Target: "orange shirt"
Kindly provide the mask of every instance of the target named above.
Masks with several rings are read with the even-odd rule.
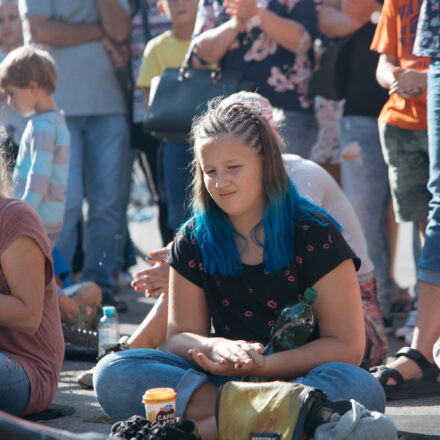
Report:
[[[430,59],[426,57],[418,57],[413,54],[413,47],[416,35],[417,24],[422,0],[385,0],[380,19],[372,42],[371,49],[382,54],[395,55],[399,60],[399,67],[404,68],[411,68],[415,70],[428,70]],[[396,93],[392,94],[381,111],[379,121],[408,130],[427,130],[426,105],[426,90],[420,97],[407,99],[402,98]]]

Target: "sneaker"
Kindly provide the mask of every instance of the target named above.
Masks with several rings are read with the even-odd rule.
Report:
[[[103,355],[98,358],[98,360],[102,359],[103,357],[107,355],[115,352],[122,351],[130,349],[130,348],[127,342],[130,336],[126,335],[123,335],[115,346],[108,348]],[[93,388],[93,374],[96,368],[94,367],[80,374],[77,378],[77,383],[82,386],[88,388]]]
[[[82,373],[77,377],[77,381],[79,385],[83,386],[83,387],[92,389],[93,387],[93,374],[95,370],[95,367],[92,367],[92,368]]]
[[[81,347],[93,349],[97,350],[98,346],[98,337],[97,332],[88,330],[82,330],[68,326],[61,322],[65,344],[68,344]]]

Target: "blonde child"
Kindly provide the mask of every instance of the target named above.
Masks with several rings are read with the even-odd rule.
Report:
[[[30,116],[21,141],[16,164],[13,175],[13,195],[28,202],[35,208],[43,223],[53,245],[57,242],[62,227],[65,205],[65,192],[67,183],[70,154],[70,138],[63,113],[59,110],[52,96],[55,90],[57,71],[52,57],[45,51],[29,47],[19,47],[8,54],[0,65],[0,89],[8,96],[8,103],[25,116]]]
[[[61,231],[65,207],[65,194],[67,183],[70,154],[70,138],[63,112],[59,110],[52,96],[55,90],[57,72],[55,64],[48,52],[30,47],[22,46],[10,52],[0,65],[0,88],[8,98],[8,103],[23,115],[30,117],[21,140],[16,164],[13,174],[13,196],[29,203],[35,208],[43,223],[53,246],[55,245]],[[93,283],[86,283],[72,292],[70,296],[65,294],[64,289],[58,288],[59,304],[63,320],[70,321],[74,318],[85,320],[90,323],[94,315],[94,310],[101,298],[100,289]],[[56,266],[59,252],[53,254]]]

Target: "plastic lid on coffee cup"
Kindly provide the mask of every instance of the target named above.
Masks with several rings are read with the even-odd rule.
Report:
[[[154,401],[163,401],[176,399],[176,394],[174,389],[172,388],[154,388],[147,390],[144,394],[142,399],[143,403],[148,403]]]

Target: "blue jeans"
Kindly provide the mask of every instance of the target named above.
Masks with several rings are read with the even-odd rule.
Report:
[[[432,193],[432,198],[430,202],[429,222],[426,231],[425,241],[421,257],[419,261],[418,280],[423,281],[440,286],[440,254],[439,250],[440,240],[440,59],[432,59],[430,65],[428,72],[428,88],[427,95],[428,99],[427,106],[429,162],[430,163],[428,189]]]
[[[164,142],[162,156],[163,164],[163,179],[165,195],[165,199],[167,203],[167,227],[172,230],[176,230],[189,216],[189,200],[191,177],[191,164],[193,156],[189,144],[176,142]]]
[[[379,282],[379,303],[384,318],[389,318],[391,313],[390,282],[389,274],[390,254],[388,237],[385,227],[385,221],[390,202],[390,189],[388,177],[388,169],[383,158],[379,136],[377,121],[375,118],[358,116],[347,116],[342,118],[341,127],[341,151],[354,141],[360,146],[360,155],[357,159],[341,160],[341,184],[343,190],[353,207],[364,231],[370,257],[375,267],[375,275]]]
[[[297,154],[307,159],[310,155],[312,146],[314,145],[317,139],[318,131],[317,123],[314,115],[305,113],[295,112],[284,112],[284,119],[280,131],[285,143],[285,153]]]
[[[163,387],[170,387],[175,389],[177,395],[176,412],[177,416],[183,416],[187,405],[193,393],[207,381],[218,387],[228,381],[241,379],[232,377],[216,376],[202,370],[180,357],[163,351],[146,349],[138,349],[115,353],[104,357],[98,364],[93,376],[95,392],[98,400],[105,412],[117,420],[125,419],[134,414],[144,415],[145,411],[142,401],[142,395],[148,388]],[[292,381],[318,388],[325,392],[329,399],[333,400],[354,398],[369,409],[383,412],[385,408],[385,396],[382,386],[370,373],[358,367],[345,363],[333,362],[316,367],[304,376]]]
[[[0,352],[0,410],[1,410],[14,415],[18,415],[22,413],[28,404],[31,389],[30,382],[26,373],[22,367],[9,355]]]
[[[66,208],[63,227],[57,246],[71,266],[78,238],[76,226],[81,217],[83,197],[87,199],[89,207],[85,229],[85,254],[82,273],[82,280],[96,282],[105,293],[109,293],[114,283],[112,276],[118,243],[121,239],[120,227],[122,215],[120,197],[122,155],[128,133],[126,117],[122,115],[106,116],[82,116],[66,118],[71,137],[71,157],[66,195]]]

